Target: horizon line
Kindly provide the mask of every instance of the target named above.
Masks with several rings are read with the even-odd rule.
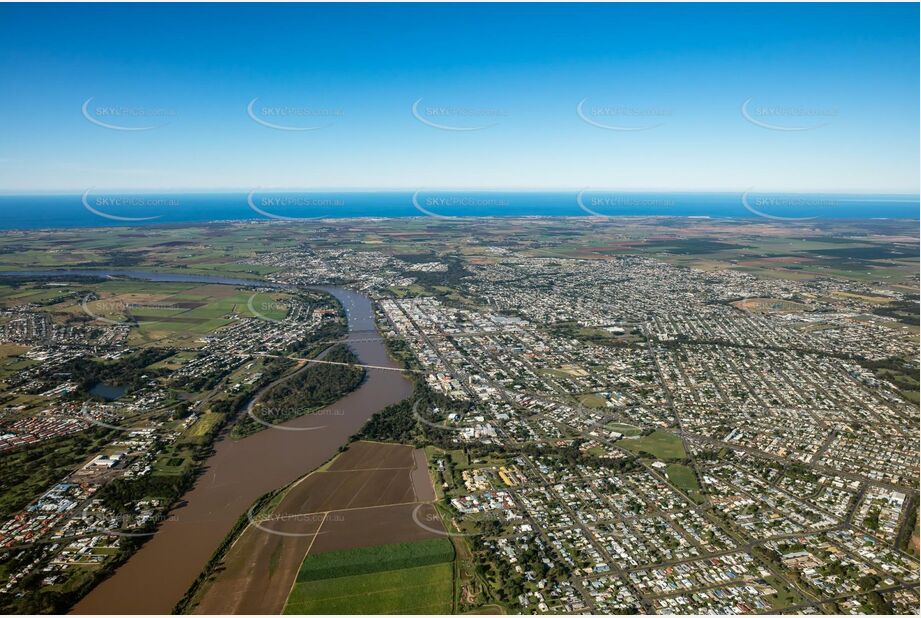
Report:
[[[755,194],[826,195],[921,198],[921,192],[852,190],[826,190],[812,189],[808,190],[776,189],[752,187],[733,189],[679,189],[620,188],[597,186],[539,188],[515,187],[455,187],[447,186],[383,188],[348,187],[265,187],[207,188],[103,187],[94,186],[89,188],[50,190],[29,189],[19,190],[0,190],[0,197],[79,196],[89,191],[98,192],[126,192],[172,194],[232,194],[256,192],[265,193],[298,192],[388,193],[427,193],[441,191],[476,193],[545,194],[549,193],[611,192],[644,194],[648,193],[665,194]]]

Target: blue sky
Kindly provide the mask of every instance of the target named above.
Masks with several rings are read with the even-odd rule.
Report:
[[[512,5],[141,5],[0,5],[0,192],[82,191],[90,187],[179,190],[266,187],[376,189],[430,187],[539,189],[595,187],[658,190],[744,190],[915,193],[919,190],[918,8],[917,4]]]

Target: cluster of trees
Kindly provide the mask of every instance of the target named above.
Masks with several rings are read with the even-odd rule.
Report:
[[[85,431],[68,436],[56,438],[23,448],[0,454],[0,517],[6,518],[25,507],[39,492],[61,479],[63,470],[74,468],[92,454],[97,452],[118,433],[114,430],[109,430],[98,427],[93,427]]]
[[[91,589],[91,583],[86,583],[71,590],[58,590],[41,585],[46,574],[40,571],[34,571],[21,580],[18,587],[27,593],[20,596],[5,594],[0,601],[0,610],[5,614],[66,614],[75,603]],[[88,582],[93,582],[92,578],[88,578]]]
[[[394,254],[393,257],[402,261],[413,264],[428,263],[433,262],[438,260],[438,255],[433,252],[425,252],[423,253],[401,254]]]
[[[406,399],[400,402],[389,406],[374,414],[364,426],[359,433],[354,436],[352,440],[392,441],[407,444],[417,444],[421,437],[419,433],[417,421],[413,413],[414,399]]]
[[[861,366],[875,373],[877,377],[889,381],[902,391],[915,394],[914,401],[916,401],[919,388],[918,375],[918,365],[916,359],[908,362],[904,359],[893,357],[885,359],[871,360],[862,358],[857,360]]]
[[[353,440],[393,441],[417,446],[432,445],[444,448],[456,448],[455,432],[446,429],[442,430],[428,424],[420,423],[417,415],[427,419],[434,408],[440,409],[442,418],[452,411],[463,414],[470,408],[470,404],[462,404],[432,391],[423,381],[416,379],[411,397],[385,408],[372,416],[358,435],[353,436]],[[432,417],[431,422],[436,423],[441,419]]]
[[[61,368],[61,372],[68,374],[78,383],[80,391],[85,395],[94,386],[100,382],[131,388],[137,387],[142,382],[142,376],[158,376],[167,374],[166,369],[150,370],[148,366],[175,354],[175,350],[171,348],[162,348],[150,347],[111,362],[88,361],[84,359],[76,359],[64,364]]]
[[[632,328],[621,336],[619,336],[596,329],[584,329],[576,322],[555,323],[549,331],[556,336],[613,347],[640,347],[646,344],[639,342],[632,342],[625,337],[639,337],[645,340],[642,331],[637,328]]]
[[[628,457],[620,459],[601,458],[579,450],[584,440],[576,440],[565,446],[558,446],[547,444],[538,445],[533,443],[525,444],[520,451],[531,457],[547,457],[561,467],[574,467],[580,465],[598,468],[604,468],[621,473],[631,471],[638,466],[636,457]]]
[[[99,491],[97,498],[101,498],[105,506],[114,510],[119,513],[125,513],[127,508],[131,508],[136,502],[148,498],[159,498],[163,504],[170,505],[181,497],[190,486],[196,475],[195,469],[188,469],[185,473],[179,474],[160,475],[155,473],[136,478],[117,478],[108,483]]]
[[[918,522],[919,501],[917,496],[913,495],[908,498],[902,527],[898,531],[894,545],[903,551],[910,553],[915,553],[913,550],[912,538],[914,530],[913,522]]]
[[[442,259],[447,266],[447,270],[442,272],[422,272],[412,271],[410,276],[415,277],[417,284],[428,287],[436,286],[449,287],[456,287],[466,277],[473,273],[465,269],[462,258],[455,256],[446,256]]]
[[[262,374],[259,379],[241,390],[238,394],[232,397],[215,399],[210,404],[210,411],[225,414],[229,416],[234,414],[241,410],[253,395],[257,391],[280,377],[295,364],[292,360],[285,358],[273,358],[266,361],[262,368]]]
[[[133,252],[118,250],[110,250],[105,251],[103,260],[95,263],[94,266],[115,267],[123,267],[136,266],[144,262],[145,256],[139,252]]]
[[[895,613],[893,609],[881,594],[876,591],[871,591],[866,596],[862,604],[862,609],[869,615],[891,615]]]
[[[911,295],[908,299],[892,301],[873,309],[873,313],[876,315],[894,318],[904,324],[913,325],[917,325],[919,321],[919,312],[918,295]]]
[[[515,574],[511,569],[503,568],[503,564],[494,562],[497,555],[491,544],[476,536],[472,541],[474,548],[474,567],[480,577],[487,581],[492,582],[500,601],[511,606],[517,606],[517,600],[519,596],[525,593],[525,578]],[[544,557],[538,549],[535,543],[528,543],[527,547],[523,548],[518,563],[524,571],[532,573],[536,580],[546,579],[553,580],[560,578],[563,574],[558,566],[551,567],[543,561]]]
[[[266,393],[254,413],[259,417],[262,410],[271,413],[262,415],[267,423],[278,424],[317,410],[334,402],[360,385],[365,376],[365,371],[362,367],[330,364],[320,364],[310,365],[288,379],[278,384]],[[358,363],[358,359],[346,345],[335,345],[323,358],[327,361],[352,364]],[[247,415],[241,417],[234,428],[234,437],[241,437],[260,431],[265,426]]]
[[[414,354],[408,343],[402,339],[385,339],[384,344],[387,351],[390,356],[401,363],[406,369],[418,369],[419,367]]]

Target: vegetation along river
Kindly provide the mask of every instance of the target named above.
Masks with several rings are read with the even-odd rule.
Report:
[[[231,440],[226,430],[215,444],[215,452],[205,463],[204,471],[156,533],[111,576],[95,588],[74,607],[74,614],[168,614],[195,580],[225,536],[256,499],[268,492],[288,484],[325,462],[376,412],[409,396],[412,386],[401,372],[369,369],[365,380],[357,389],[321,411],[283,423],[284,427],[317,427],[308,431],[290,431],[269,428],[239,440]],[[378,336],[370,299],[362,294],[342,288],[321,288],[341,301],[347,315],[350,347],[363,364],[396,367]],[[79,275],[125,276],[161,281],[175,281],[177,276],[168,274],[118,271],[72,271],[22,271],[10,274],[22,276]],[[261,285],[257,282],[229,278],[180,276],[182,281],[200,281],[233,285]]]

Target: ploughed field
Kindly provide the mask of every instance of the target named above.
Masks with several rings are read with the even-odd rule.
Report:
[[[308,475],[291,487],[270,511],[251,514],[249,526],[228,552],[205,589],[194,611],[205,614],[224,613],[279,614],[285,607],[286,600],[306,556],[312,558],[342,551],[433,539],[443,540],[450,548],[451,542],[437,534],[442,525],[431,503],[435,498],[424,455],[409,446],[355,441],[329,464]],[[416,576],[447,581],[450,611],[453,566],[426,571]],[[368,580],[360,585],[383,591]],[[356,572],[350,576],[367,577],[368,573]],[[317,589],[333,584],[315,584]],[[406,573],[392,578],[411,577]],[[420,562],[409,566],[420,567]]]

